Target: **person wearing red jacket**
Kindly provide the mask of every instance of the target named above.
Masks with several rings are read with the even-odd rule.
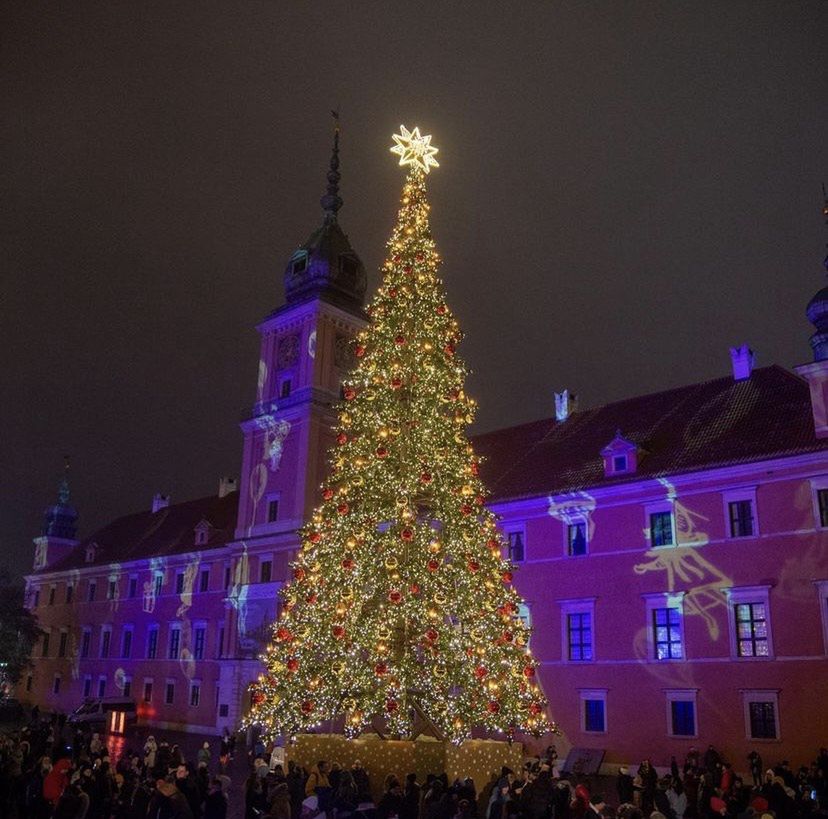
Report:
[[[66,758],[62,758],[56,761],[54,765],[45,778],[43,786],[43,797],[47,801],[54,807],[60,798],[68,783],[69,773],[71,766],[70,760]]]

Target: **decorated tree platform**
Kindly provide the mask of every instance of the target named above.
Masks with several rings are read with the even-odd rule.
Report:
[[[286,750],[286,757],[309,770],[320,761],[337,762],[344,768],[350,768],[355,761],[359,761],[369,774],[375,801],[381,797],[386,776],[393,773],[402,783],[408,773],[417,772],[419,782],[424,782],[427,774],[446,772],[450,782],[457,778],[472,777],[479,792],[494,776],[499,776],[503,765],[518,771],[523,762],[523,748],[522,744],[477,739],[467,740],[459,745],[424,736],[413,741],[383,739],[374,734],[366,734],[357,739],[348,739],[342,735],[326,734],[300,734]]]

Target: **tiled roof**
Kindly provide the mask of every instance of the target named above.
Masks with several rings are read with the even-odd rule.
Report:
[[[749,379],[737,382],[728,377],[633,398],[574,413],[564,422],[548,419],[479,435],[473,440],[476,451],[486,459],[480,472],[493,501],[532,497],[716,467],[828,449],[828,442],[815,437],[808,385],[802,378],[776,365],[755,370]],[[644,450],[635,474],[605,478],[601,451],[618,432]]]
[[[213,496],[171,505],[154,513],[148,510],[118,518],[84,539],[70,554],[45,570],[50,572],[85,567],[91,565],[105,565],[158,556],[167,556],[213,548],[233,539],[238,507],[238,492],[232,492],[223,497]],[[211,526],[207,543],[203,545],[195,545],[195,527],[203,520],[207,520]],[[85,561],[87,545],[93,543],[97,546],[94,559],[90,564]]]

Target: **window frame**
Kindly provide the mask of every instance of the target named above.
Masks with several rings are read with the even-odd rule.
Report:
[[[592,689],[578,689],[579,699],[580,725],[581,733],[592,735],[608,735],[608,721],[607,698],[608,689],[604,688],[594,688]],[[586,702],[597,701],[602,702],[603,712],[603,730],[597,730],[587,729],[586,724]]]
[[[645,603],[648,650],[648,660],[656,664],[669,663],[679,663],[687,661],[687,653],[684,603],[685,591],[669,592],[649,593],[642,595]],[[679,617],[680,640],[682,657],[658,658],[657,653],[656,627],[654,621],[655,611],[659,609],[669,609],[671,608],[678,609]]]
[[[689,739],[697,739],[699,735],[698,689],[666,689],[665,694],[667,729],[667,737],[684,740]],[[693,708],[693,714],[694,732],[691,734],[679,734],[674,732],[673,707],[673,702],[692,702]]]
[[[154,623],[149,625],[146,632],[145,649],[145,659],[154,660],[158,658],[158,646],[160,630],[160,625]],[[152,636],[154,633],[154,642]]]
[[[564,555],[568,558],[576,558],[585,557],[590,554],[589,521],[586,516],[575,515],[565,521],[563,526],[564,534]],[[578,555],[571,552],[571,540],[570,535],[571,529],[576,527],[583,527],[584,537],[584,551]]]
[[[141,695],[141,701],[147,704],[151,704],[154,691],[154,681],[152,677],[144,677]]]
[[[810,483],[815,529],[828,529],[828,520],[823,524],[823,520],[819,494],[822,490],[828,493],[828,475],[815,477],[810,479]]]
[[[259,563],[259,583],[269,583],[273,582],[273,559],[272,556],[265,559],[260,556]],[[264,569],[267,564],[268,569],[267,574],[267,579],[265,579],[265,573]]]
[[[134,625],[130,624],[125,624],[122,628],[120,646],[120,659],[131,659],[134,645]]]
[[[596,659],[595,598],[579,598],[559,601],[561,613],[561,660],[568,664],[585,664],[594,663]],[[591,638],[590,643],[591,657],[587,659],[570,659],[569,626],[569,616],[587,613],[590,617],[590,632]]]
[[[828,656],[828,579],[813,581],[816,588],[820,613],[823,639],[823,650],[825,655]]]
[[[731,659],[741,661],[755,661],[764,662],[775,658],[772,629],[772,615],[770,603],[770,585],[758,585],[756,586],[733,587],[724,590],[727,596],[728,606],[728,618]],[[736,617],[736,606],[747,604],[763,604],[765,608],[765,620],[767,635],[766,642],[768,650],[767,656],[759,655],[740,655],[739,650],[739,642]]]
[[[745,730],[745,739],[751,742],[772,743],[781,743],[782,739],[779,703],[779,689],[741,689]],[[770,702],[774,709],[775,737],[753,737],[752,732],[750,713],[750,703]]]
[[[128,581],[128,599],[133,599],[137,597],[138,585],[138,579],[139,579],[137,574],[130,574]]]
[[[109,659],[111,654],[112,647],[111,643],[112,635],[112,624],[105,624],[101,626],[100,633],[98,659]]]
[[[67,653],[69,632],[67,627],[61,627],[59,630],[59,640],[57,658],[65,658]]]
[[[265,497],[265,524],[274,524],[280,522],[281,497],[281,493],[277,492],[269,492]],[[271,507],[275,502],[275,515],[271,518]]]
[[[175,680],[171,678],[167,678],[165,681],[164,698],[164,705],[174,705],[175,699],[175,691],[176,687]]]
[[[189,686],[188,699],[189,707],[195,708],[199,706],[201,702],[201,697],[202,681],[199,679],[192,679]],[[195,702],[193,701],[195,694]]]
[[[181,646],[182,630],[182,626],[180,622],[169,623],[168,629],[167,656],[167,660],[179,660],[181,657],[182,644]],[[177,633],[175,641],[172,636]]]
[[[106,675],[99,675],[98,680],[97,691],[97,695],[99,699],[103,699],[105,697],[106,691],[107,678]]]
[[[506,557],[510,562],[519,564],[527,562],[527,547],[526,528],[525,524],[512,524],[503,528],[506,550]],[[520,558],[513,557],[513,536],[519,537],[522,552]]]
[[[725,529],[725,535],[728,540],[739,540],[759,536],[761,531],[759,524],[757,497],[757,486],[751,486],[727,491],[722,493],[722,498]],[[752,532],[748,534],[734,534],[731,512],[731,504],[749,501],[752,515]]]
[[[91,698],[92,686],[92,674],[85,674],[83,678],[82,685],[82,696],[85,700]]]
[[[210,568],[209,567],[205,568],[202,568],[199,573],[199,593],[205,593],[209,591],[210,577]]]
[[[62,675],[59,671],[53,674],[52,695],[59,695],[62,681]]]
[[[97,586],[97,580],[89,580],[87,584],[87,602],[95,602]]]
[[[81,659],[86,659],[90,657],[91,651],[92,627],[88,626],[83,626],[81,630],[81,637],[79,649],[79,655]]]
[[[192,631],[193,639],[193,660],[205,660],[207,643],[207,626],[206,622],[199,621],[193,625]]]

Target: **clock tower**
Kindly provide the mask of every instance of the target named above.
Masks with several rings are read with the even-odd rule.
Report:
[[[262,339],[255,402],[241,423],[244,440],[236,538],[247,540],[262,538],[291,541],[318,501],[318,490],[327,469],[326,456],[333,443],[334,405],[340,398],[340,381],[352,366],[351,339],[368,322],[363,308],[367,282],[365,269],[339,224],[337,215],[343,203],[339,193],[339,130],[337,124],[327,179],[327,191],[321,199],[323,222],[292,255],[284,272],[285,304],[268,315],[257,327]]]

